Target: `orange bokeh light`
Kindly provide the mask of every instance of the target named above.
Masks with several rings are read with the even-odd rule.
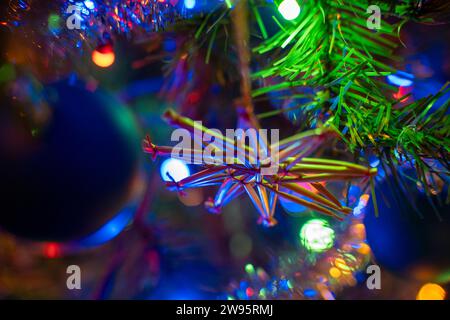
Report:
[[[446,291],[440,286],[436,284],[430,283],[428,283],[423,286],[422,286],[417,295],[417,300],[444,300],[446,295]]]
[[[92,52],[92,61],[98,66],[104,68],[110,67],[115,61],[115,54],[113,50],[111,49],[98,48]]]

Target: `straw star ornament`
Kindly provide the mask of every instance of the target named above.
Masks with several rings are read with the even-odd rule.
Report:
[[[276,225],[277,221],[274,217],[277,202],[280,197],[294,202],[315,211],[341,220],[353,210],[343,205],[324,184],[329,181],[346,181],[358,179],[372,179],[378,170],[347,162],[335,160],[309,157],[314,151],[332,132],[326,129],[317,129],[297,134],[283,140],[270,143],[265,135],[249,134],[242,136],[249,129],[255,129],[245,117],[240,116],[236,137],[237,141],[228,135],[223,135],[217,130],[208,129],[200,123],[169,110],[164,116],[172,126],[185,129],[193,136],[193,140],[203,144],[183,149],[183,155],[177,147],[155,146],[148,135],[144,141],[143,150],[155,159],[159,156],[170,157],[186,160],[186,153],[194,158],[194,163],[203,169],[180,181],[173,180],[167,183],[169,190],[181,192],[185,189],[218,186],[216,195],[205,202],[206,208],[212,213],[218,214],[226,204],[244,194],[248,195],[260,216],[258,223],[270,227]],[[221,160],[226,153],[226,161],[217,161],[218,157]],[[243,143],[247,136],[249,144]],[[205,155],[205,149],[211,151]]]

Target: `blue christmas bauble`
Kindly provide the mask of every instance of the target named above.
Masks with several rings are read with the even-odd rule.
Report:
[[[36,240],[66,241],[85,236],[97,230],[116,214],[128,200],[132,183],[137,176],[140,151],[139,135],[135,122],[130,112],[109,95],[98,91],[91,92],[82,87],[68,85],[64,82],[44,88],[43,99],[45,104],[49,109],[50,118],[34,137],[15,123],[11,134],[7,141],[0,142],[0,155],[2,164],[0,168],[2,199],[0,214],[0,227],[18,236]]]
[[[395,184],[393,177],[388,177],[376,187],[377,200],[379,208],[379,217],[375,216],[373,203],[369,203],[364,222],[366,227],[367,239],[375,258],[380,267],[403,276],[423,280],[433,280],[450,268],[450,239],[448,235],[450,231],[450,207],[446,200],[447,191],[443,190],[438,196],[427,197],[424,191],[418,189],[416,183],[408,180],[403,181],[406,188],[405,192],[400,191],[399,186]],[[412,177],[412,171],[406,174]]]

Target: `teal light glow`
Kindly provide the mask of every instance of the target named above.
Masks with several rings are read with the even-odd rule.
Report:
[[[329,225],[327,221],[320,219],[312,219],[304,224],[300,231],[300,237],[302,245],[309,251],[314,252],[323,252],[328,250],[333,247],[335,236],[335,232]]]
[[[184,3],[185,8],[188,9],[192,9],[194,8],[196,4],[196,0],[185,0]]]
[[[284,0],[279,4],[278,9],[283,18],[287,20],[292,20],[296,19],[299,15],[301,10],[299,5],[296,0]]]
[[[84,5],[85,5],[87,9],[91,10],[95,9],[95,3],[91,0],[86,0],[85,2],[84,0]]]

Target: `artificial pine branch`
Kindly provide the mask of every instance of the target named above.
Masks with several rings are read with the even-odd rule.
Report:
[[[431,111],[437,100],[448,90],[444,89],[436,95],[408,104],[403,103],[408,97],[395,98],[393,88],[385,83],[384,76],[396,71],[390,66],[399,59],[392,54],[401,41],[397,37],[398,30],[408,18],[415,1],[404,1],[393,6],[389,12],[406,15],[394,25],[382,20],[380,31],[368,31],[366,9],[371,3],[365,0],[348,1],[310,0],[299,1],[302,11],[296,22],[279,23],[281,30],[253,50],[266,61],[266,67],[254,73],[254,79],[261,82],[262,86],[254,90],[253,96],[257,97],[271,92],[294,88],[314,88],[317,97],[296,106],[300,110],[315,110],[315,117],[326,118],[325,125],[335,129],[353,152],[370,151],[380,155],[389,151],[391,156],[400,154],[415,159],[419,177],[425,180],[425,175],[429,170],[425,161],[431,159],[439,160],[448,171],[447,161],[449,148],[448,118],[445,114],[448,107],[448,102],[436,111]],[[283,79],[274,85],[272,79]],[[270,84],[265,86],[267,79],[271,79]],[[381,2],[386,6],[387,2]]]
[[[448,3],[440,1],[406,0],[401,1],[335,0],[298,0],[302,10],[295,22],[274,19],[280,30],[270,36],[258,10],[267,5],[265,1],[252,0],[248,2],[250,9],[249,20],[247,24],[257,28],[249,32],[252,37],[249,41],[254,45],[252,59],[261,67],[252,74],[253,85],[252,100],[266,98],[268,93],[289,93],[281,99],[303,98],[301,103],[294,107],[257,114],[257,118],[266,118],[280,113],[300,110],[307,116],[309,127],[323,121],[325,125],[336,130],[349,149],[357,154],[364,152],[376,153],[382,161],[387,161],[386,156],[404,159],[415,159],[419,177],[423,180],[427,172],[435,171],[428,163],[430,159],[438,160],[448,172],[447,162],[449,145],[448,118],[445,113],[448,106],[448,102],[434,112],[436,100],[443,95],[447,88],[433,96],[411,103],[404,103],[409,97],[398,97],[394,95],[396,88],[387,84],[383,78],[396,71],[392,66],[401,59],[393,55],[395,50],[402,43],[399,37],[399,29],[408,21],[412,20],[426,23],[437,22],[450,11]],[[242,52],[237,41],[235,45],[224,45],[224,39],[228,39],[233,19],[241,10],[240,0],[233,9],[224,5],[190,26],[196,33],[190,40],[191,55],[197,50],[206,50],[207,61],[224,70],[237,70],[242,76]],[[380,30],[372,31],[367,28],[367,7],[373,4],[379,5],[384,16]],[[389,15],[397,17],[393,23],[386,20]],[[247,94],[245,105],[251,105]],[[246,88],[250,86],[245,79]],[[433,20],[431,16],[440,17]]]

